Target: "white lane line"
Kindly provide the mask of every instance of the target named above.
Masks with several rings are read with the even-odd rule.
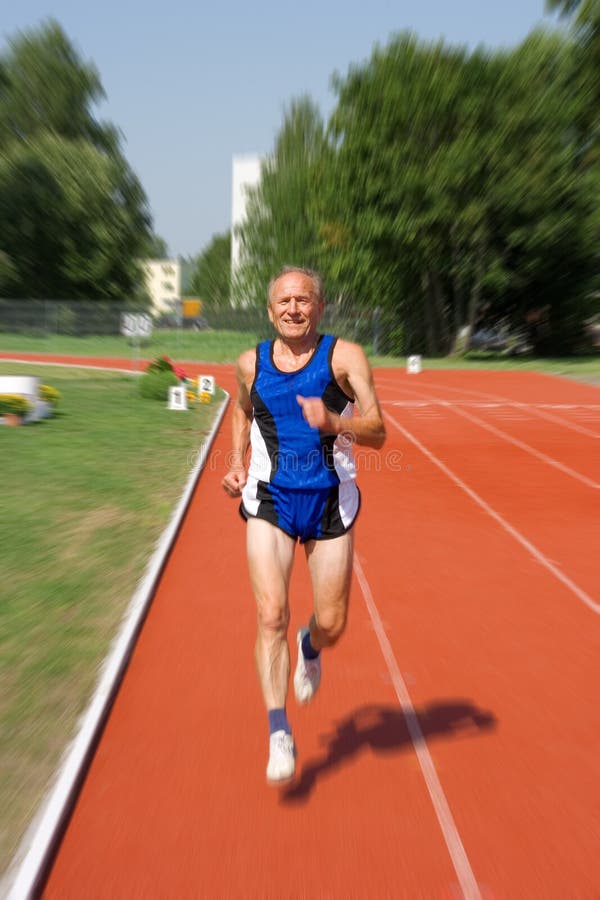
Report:
[[[600,434],[589,429],[584,426],[567,421],[559,416],[552,414],[547,411],[548,407],[544,405],[543,410],[537,407],[532,407],[531,410],[534,414],[542,418],[567,428],[575,432],[580,433],[595,439],[600,438]]]
[[[600,488],[600,484],[533,447],[526,443],[460,408],[456,405],[437,397],[419,392],[414,392],[407,388],[401,388],[422,398],[434,401],[442,407],[448,408],[454,413],[470,421],[505,441],[512,444],[541,461],[557,469],[567,475],[596,490]]]
[[[125,368],[121,368],[105,365],[98,365],[67,362],[69,361],[59,362],[42,361],[35,359],[30,359],[10,358],[0,357],[0,363],[13,363],[36,366],[45,366],[63,368],[74,368],[118,373],[130,375],[140,375],[144,374],[143,369]]]
[[[574,470],[517,438],[486,422],[478,417],[458,408],[453,408],[454,412],[495,435],[521,449],[545,463],[554,467],[584,484],[595,489],[599,488],[600,484]]]
[[[465,900],[481,900],[481,895],[467,855],[417,718],[416,712],[387,636],[371,591],[360,561],[355,554],[354,568],[363,596],[405,720],[430,797]]]
[[[595,613],[600,614],[600,603],[595,601],[553,563],[530,541],[515,528],[489,504],[462,480],[447,466],[440,460],[413,435],[399,424],[390,414],[384,411],[384,417],[451,480],[506,531],[526,549],[537,561],[547,569],[587,606]]]
[[[590,415],[597,419],[600,412],[600,406],[594,405],[575,405],[536,403],[515,402],[502,400],[488,401],[464,399],[459,398],[455,400],[435,400],[435,405],[442,403],[447,406],[458,406],[466,408],[503,410],[515,408],[526,413],[536,409],[572,409],[577,415]],[[381,402],[400,407],[434,406],[434,401],[392,400],[382,400]],[[389,386],[399,389],[411,390],[402,385],[397,384]],[[438,385],[437,388],[444,387]]]
[[[469,394],[474,396],[502,402],[502,403],[519,409],[523,409],[532,414],[552,422],[570,430],[583,434],[594,439],[600,438],[600,434],[583,426],[569,421],[547,412],[547,409],[573,409],[578,408],[580,404],[547,404],[523,403],[511,400],[503,396],[466,388],[457,388],[433,382],[427,382],[428,387],[438,388],[460,394]],[[381,383],[387,386],[400,387],[398,382],[386,379],[381,379]],[[594,403],[582,405],[593,409],[598,408]]]

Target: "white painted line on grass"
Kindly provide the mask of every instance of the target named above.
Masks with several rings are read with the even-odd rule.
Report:
[[[222,421],[230,398],[226,392],[211,431],[201,446],[198,459],[189,476],[177,506],[149,562],[145,573],[130,602],[120,629],[102,666],[96,687],[89,704],[81,718],[78,732],[66,751],[52,785],[41,804],[39,812],[27,831],[8,871],[0,884],[0,896],[13,900],[29,900],[37,896],[42,879],[68,819],[93,749],[106,719],[138,637],[158,582],[213,442]]]
[[[595,613],[600,614],[600,604],[595,601],[553,563],[530,541],[515,528],[489,504],[462,480],[447,466],[440,460],[413,435],[399,424],[391,415],[384,411],[385,418],[431,461],[438,468],[506,531],[526,549],[539,563],[547,569],[587,606]]]
[[[431,800],[465,900],[481,900],[481,895],[473,872],[428,748],[417,718],[415,709],[385,631],[369,585],[358,557],[354,556],[354,568],[364,599],[404,717],[427,788]]]

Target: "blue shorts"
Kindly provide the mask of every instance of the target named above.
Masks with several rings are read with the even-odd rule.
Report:
[[[339,537],[351,528],[358,514],[360,506],[360,493],[354,479],[319,490],[281,489],[272,484],[249,477],[242,493],[240,512],[244,519],[257,518],[267,521],[279,528],[291,537],[303,543],[310,540],[324,540]]]

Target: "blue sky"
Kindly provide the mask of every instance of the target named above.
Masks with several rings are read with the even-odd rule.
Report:
[[[101,4],[70,0],[21,0],[5,4],[0,18],[2,44],[17,31],[34,27],[50,16],[58,21],[84,58],[97,66],[108,98],[98,109],[99,117],[110,121],[123,131],[125,153],[148,195],[156,232],[166,239],[172,254],[197,254],[215,233],[227,230],[231,222],[231,171],[233,154],[266,153],[271,149],[285,108],[292,98],[308,93],[326,116],[335,104],[329,81],[333,71],[345,73],[350,65],[368,59],[375,43],[385,44],[393,33],[408,29],[427,41],[442,37],[450,43],[465,45],[510,46],[520,42],[536,25],[553,23],[544,13],[544,0],[339,0],[299,0],[293,3],[271,0],[210,0],[162,0],[106,0]]]

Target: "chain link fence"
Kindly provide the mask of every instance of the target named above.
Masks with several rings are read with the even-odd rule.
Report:
[[[0,332],[23,334],[34,336],[64,335],[77,336],[102,335],[119,335],[122,313],[140,311],[132,307],[108,302],[36,300],[12,300],[0,299]]]
[[[19,344],[18,336],[38,338],[63,335],[72,337],[117,336],[121,334],[124,314],[147,312],[144,308],[113,302],[93,301],[25,300],[0,299],[0,343],[10,335],[11,350]],[[403,355],[405,351],[402,323],[389,311],[354,309],[348,304],[333,303],[327,305],[319,331],[332,333],[363,345],[372,355]],[[178,310],[153,317],[153,330],[157,332],[232,331],[254,335],[258,341],[272,336],[273,332],[265,307],[205,307],[199,316],[185,319]]]

